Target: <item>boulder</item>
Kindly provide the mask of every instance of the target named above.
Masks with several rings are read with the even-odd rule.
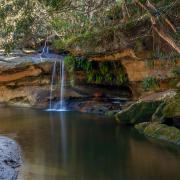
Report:
[[[152,116],[152,122],[160,122],[160,123],[164,121],[164,115],[163,111],[165,106],[166,106],[166,102],[162,102],[158,107],[155,112]]]
[[[3,180],[16,180],[18,175],[18,169],[17,169],[21,164],[22,160],[21,162],[20,148],[15,141],[12,140],[6,137],[1,136],[0,139],[0,179]]]
[[[135,102],[137,103],[133,104],[126,109],[122,111],[121,111],[115,115],[116,121],[121,124],[135,124],[148,121],[151,120],[152,115],[153,115],[158,107],[162,102],[160,101],[142,101],[138,102]]]
[[[115,116],[119,111],[120,110],[109,110],[111,111],[107,111],[105,114],[105,116],[109,117],[110,118],[114,118]]]
[[[167,141],[171,143],[173,143],[177,145],[180,145],[180,130],[174,127],[171,127],[164,124],[161,124],[157,122],[150,123],[144,122],[146,123],[142,123],[135,125],[135,128],[141,133],[145,134],[147,136],[161,140]]]
[[[173,99],[169,101],[165,107],[164,106],[163,113],[165,118],[174,118],[179,117],[180,119],[180,94],[177,94]]]

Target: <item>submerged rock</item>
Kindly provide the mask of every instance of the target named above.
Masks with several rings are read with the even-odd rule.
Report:
[[[175,144],[180,145],[180,130],[174,127],[166,126],[168,125],[157,123],[159,122],[150,123],[144,122],[146,123],[142,123],[135,125],[135,128],[141,133],[145,134],[147,136],[155,138],[161,140],[167,141]]]
[[[0,179],[3,180],[13,180],[17,179],[18,173],[18,172],[17,168],[21,165],[21,161],[20,148],[15,141],[12,140],[6,137],[1,136],[0,139]]]

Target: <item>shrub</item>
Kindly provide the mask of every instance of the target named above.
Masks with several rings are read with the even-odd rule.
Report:
[[[179,78],[180,76],[180,67],[175,67],[177,68],[173,69],[172,73],[173,73],[175,77]]]
[[[73,72],[74,70],[76,58],[72,56],[66,56],[64,59],[65,69],[66,67],[67,72]]]
[[[148,77],[143,80],[142,85],[143,89],[146,91],[156,89],[158,86],[158,82],[156,78],[151,76],[152,77]]]

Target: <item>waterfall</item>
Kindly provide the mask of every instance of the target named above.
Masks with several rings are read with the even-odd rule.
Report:
[[[60,61],[55,61],[53,67],[52,71],[51,84],[50,88],[49,107],[48,111],[65,111],[66,109],[64,101],[64,79],[65,81],[64,74],[64,60],[61,56]],[[59,62],[60,68],[59,72],[60,71],[59,75],[60,83],[59,81],[60,86],[59,87],[60,91],[59,96],[60,94],[59,102],[54,106],[52,102],[53,96],[53,87],[56,83],[55,82],[56,70],[57,66],[57,62]]]
[[[48,43],[48,38],[47,38],[44,44],[44,46],[41,53],[39,55],[41,62],[43,61],[43,56],[47,56],[48,58],[49,54],[49,50]]]
[[[65,110],[64,101],[64,62],[63,58],[60,62],[60,110]]]
[[[52,109],[52,102],[53,88],[55,79],[56,71],[56,62],[55,60],[53,67],[52,75],[51,82],[50,92],[50,96],[49,109]]]
[[[42,49],[42,51],[39,55],[41,61],[48,59],[49,60],[54,58],[54,64],[52,70],[51,82],[50,89],[49,103],[49,107],[48,111],[64,111],[66,110],[64,100],[64,67],[64,60],[63,56],[58,55],[51,53],[49,53],[48,41],[48,37],[45,41],[45,43]],[[56,77],[57,62],[60,66],[59,75],[60,82],[56,84],[60,84],[59,88],[60,92],[59,97],[60,95],[59,102],[55,104],[57,105],[53,105],[52,101],[53,97],[53,94],[54,88],[53,88],[56,83],[56,79],[59,79],[54,77]]]

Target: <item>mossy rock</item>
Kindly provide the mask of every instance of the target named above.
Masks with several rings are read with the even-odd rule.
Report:
[[[151,123],[149,122],[145,122],[137,124],[136,123],[135,127],[140,133],[144,133],[144,129]]]
[[[110,110],[112,111],[108,111],[105,113],[105,117],[106,116],[110,118],[115,118],[115,115],[120,111],[118,110]]]
[[[177,95],[170,101],[168,103],[165,107],[163,111],[164,117],[167,118],[173,118],[180,117],[180,94]]]
[[[163,122],[164,118],[164,114],[163,111],[167,103],[166,102],[162,102],[158,107],[155,112],[152,116],[152,122],[161,122],[159,123]]]
[[[129,108],[124,110],[120,112],[115,115],[116,121],[121,124],[135,124],[143,122],[147,122],[147,121],[151,120],[152,115],[153,115],[158,107],[162,102],[160,101],[141,101],[143,102],[138,102],[130,106]]]
[[[160,140],[164,140],[175,144],[180,145],[180,130],[174,127],[171,127],[164,124],[159,124],[161,123],[153,122],[155,123],[150,123],[148,124],[142,123],[135,125],[135,128],[141,133],[145,134],[147,136],[155,138]]]

